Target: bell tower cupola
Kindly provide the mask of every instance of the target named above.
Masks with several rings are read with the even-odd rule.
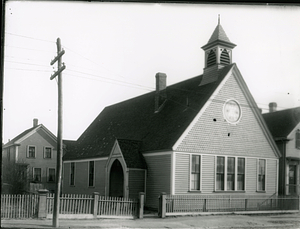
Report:
[[[232,63],[232,50],[236,45],[230,41],[220,23],[220,15],[218,18],[218,24],[210,38],[207,44],[202,47],[205,53],[204,64],[203,82],[201,84],[212,82],[216,80],[218,76],[217,72],[223,67]]]

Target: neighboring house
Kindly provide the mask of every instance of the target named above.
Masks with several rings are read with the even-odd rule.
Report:
[[[279,188],[278,192],[282,195],[300,195],[300,107],[276,111],[277,103],[270,103],[270,113],[263,114],[265,121],[268,126],[270,131],[273,136],[276,143],[282,155],[280,159],[279,184]]]
[[[28,179],[29,185],[28,183],[27,191],[34,192],[41,188],[46,188],[51,192],[55,190],[56,162],[56,137],[42,124],[38,124],[38,120],[34,118],[33,123],[33,127],[26,130],[4,145],[2,147],[2,164],[18,164],[27,165],[27,170],[24,178]],[[7,171],[3,170],[3,174]],[[7,182],[9,183],[9,179]]]
[[[232,50],[236,45],[229,40],[220,24],[218,24],[207,44],[202,47],[205,55],[205,65],[203,74],[166,87],[166,73],[156,73],[156,91],[145,94],[105,108],[77,140],[67,147],[68,151],[63,159],[63,193],[85,193],[90,194],[96,191],[105,196],[137,197],[139,192],[145,192],[146,199],[145,203],[147,207],[158,208],[158,197],[162,191],[168,194],[233,195],[262,196],[267,197],[276,194],[278,189],[277,179],[280,153],[244,80],[236,64],[232,63]]]

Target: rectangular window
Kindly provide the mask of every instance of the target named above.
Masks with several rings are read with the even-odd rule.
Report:
[[[35,158],[35,154],[36,148],[35,146],[28,146],[27,155],[28,158]]]
[[[237,175],[237,190],[245,190],[245,158],[238,158],[238,162]]]
[[[94,161],[90,161],[89,164],[89,187],[93,187],[94,185]]]
[[[264,159],[259,159],[258,172],[258,191],[265,191],[265,176],[266,160]]]
[[[227,190],[235,190],[235,158],[233,157],[228,157],[227,160]]]
[[[50,147],[44,147],[44,158],[46,158],[50,159],[52,156],[52,148]]]
[[[296,132],[296,137],[295,135],[296,141],[296,148],[299,149],[300,149],[300,130],[299,128]]]
[[[75,185],[75,162],[71,162],[70,165],[70,185],[73,186]]]
[[[48,171],[48,182],[55,182],[55,169],[53,168],[49,168]]]
[[[223,157],[219,157],[218,155],[217,160],[217,165],[216,182],[216,190],[224,190],[224,179],[225,163],[225,158]]]
[[[192,155],[192,159],[191,176],[191,190],[200,190],[200,156],[198,155]]]
[[[34,168],[33,173],[33,181],[36,182],[41,182],[41,168]]]
[[[7,150],[7,159],[9,163],[10,161],[10,147],[8,147]]]

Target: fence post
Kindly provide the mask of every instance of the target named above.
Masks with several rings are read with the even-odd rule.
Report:
[[[164,192],[162,192],[159,198],[159,217],[161,218],[165,218],[166,214],[166,193]]]
[[[94,192],[93,195],[92,210],[93,217],[96,218],[97,216],[98,207],[99,199],[99,194],[98,192]]]
[[[142,219],[143,218],[144,204],[144,199],[145,193],[143,192],[139,192],[139,213],[138,218]]]
[[[47,198],[48,190],[46,189],[42,189],[38,190],[39,197],[38,208],[38,218],[46,218],[47,216]]]

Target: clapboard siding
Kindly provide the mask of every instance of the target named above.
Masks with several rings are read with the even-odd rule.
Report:
[[[276,188],[276,182],[273,181],[277,179],[277,160],[267,160],[266,179],[266,192],[269,193],[275,193],[277,191]]]
[[[176,153],[176,157],[175,176],[175,194],[178,194],[187,193],[189,189],[189,185],[190,175],[189,177],[190,169],[190,155],[188,154],[184,154]]]
[[[208,154],[216,154],[257,157],[276,158],[275,154],[262,129],[252,109],[238,83],[233,75],[231,75],[220,90],[214,99],[208,101],[209,104],[202,114],[189,130],[178,145],[177,150],[187,152],[196,152]],[[223,105],[227,99],[235,99],[242,105],[242,117],[239,123],[235,125],[230,124],[224,121],[223,112]]]
[[[158,208],[158,196],[159,196],[161,192],[165,192],[170,195],[171,170],[171,154],[149,156],[145,154],[144,156],[147,164],[147,180],[146,184],[147,186],[146,201],[145,205],[148,207],[154,208]]]
[[[95,187],[88,187],[88,161],[76,162],[75,160],[75,184],[74,186],[70,186],[70,166],[71,162],[64,162],[63,167],[64,167],[63,178],[64,182],[63,183],[63,193],[68,194],[91,194],[94,192],[99,192],[100,195],[105,195],[105,167],[107,160],[98,160],[96,161],[95,162]]]
[[[129,179],[128,183],[129,191],[129,198],[136,199],[139,197],[139,192],[145,192],[145,170],[131,170],[133,169],[129,170]]]
[[[201,189],[203,193],[210,193],[214,191],[215,173],[215,156],[205,155],[203,155],[202,158],[202,177],[201,175],[202,181],[202,185]]]
[[[246,175],[245,173],[246,181],[246,191],[249,195],[250,194],[256,193],[257,187],[257,159],[255,158],[247,158],[246,161]]]

